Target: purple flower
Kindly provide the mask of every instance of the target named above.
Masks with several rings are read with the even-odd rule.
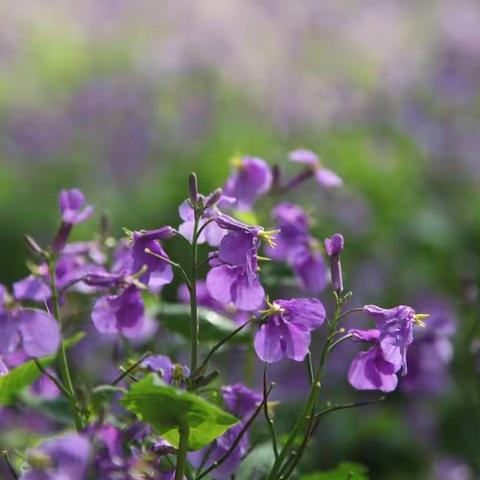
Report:
[[[197,243],[201,244],[206,242],[210,245],[214,247],[218,246],[226,231],[220,227],[213,220],[221,213],[216,205],[220,202],[227,203],[233,203],[235,199],[221,195],[217,190],[205,198],[201,193],[199,196],[205,206],[206,206],[199,221],[199,229],[207,222],[209,222],[200,235],[199,235]],[[179,206],[179,214],[183,222],[178,229],[179,233],[187,239],[191,244],[193,237],[195,219],[195,215],[190,200],[186,200]]]
[[[72,225],[80,223],[88,219],[93,212],[93,206],[84,206],[85,202],[84,194],[78,189],[75,188],[70,190],[63,190],[60,192],[59,199],[60,208],[63,222]]]
[[[265,161],[256,157],[245,156],[243,157],[235,157],[233,161],[235,169],[228,179],[223,190],[227,196],[234,197],[237,201],[237,208],[240,210],[250,210],[253,205],[258,198],[268,192],[272,184],[272,176],[271,169]]]
[[[245,418],[252,414],[253,412],[262,400],[262,395],[248,388],[244,385],[240,383],[222,387],[222,395],[227,408],[229,411],[239,418]]]
[[[142,328],[144,320],[144,306],[142,297],[137,287],[132,285],[126,288],[121,294],[101,297],[95,302],[91,316],[93,323],[99,332],[109,334],[121,334],[127,337],[134,337]]]
[[[68,434],[44,442],[34,449],[29,452],[30,464],[35,465],[31,470],[29,470],[22,475],[22,480],[53,480],[55,479],[82,480],[86,477],[88,464],[90,455],[90,445],[88,441],[84,436],[77,434]]]
[[[59,252],[63,250],[68,240],[73,225],[80,223],[88,219],[93,212],[93,206],[84,206],[85,202],[84,194],[78,189],[72,189],[70,190],[61,190],[59,197],[59,202],[62,220],[60,227],[53,241],[52,247],[55,252]]]
[[[161,355],[151,355],[142,362],[142,367],[147,368],[159,374],[165,383],[169,384],[173,382],[182,383],[190,374],[190,369],[187,367],[180,364],[173,363],[167,356]]]
[[[0,341],[0,355],[5,355],[13,353],[21,349],[26,354],[30,357],[41,357],[53,354],[57,351],[60,344],[60,332],[57,322],[48,314],[40,310],[34,309],[17,309],[11,312],[0,312],[0,326],[2,333]]]
[[[272,363],[279,361],[286,357],[296,361],[302,361],[308,353],[311,339],[310,332],[319,327],[324,323],[326,315],[324,307],[320,300],[301,298],[288,300],[275,300],[264,313],[265,322],[260,328],[255,337],[254,344],[255,350],[260,359],[265,362]]]
[[[379,345],[375,343],[369,350],[360,352],[352,361],[348,374],[349,383],[358,390],[379,390],[383,392],[390,392],[396,389],[398,378],[396,373],[400,367],[386,360],[383,352]]]
[[[265,294],[264,290],[260,283],[257,271],[258,267],[257,252],[262,238],[269,242],[273,243],[272,236],[273,232],[266,232],[260,227],[250,227],[225,215],[220,215],[216,220],[217,224],[230,232],[223,237],[218,248],[218,257],[211,262],[213,267],[207,275],[206,284],[210,295],[216,300],[224,304],[233,303],[238,309],[250,311],[260,307],[263,303]]]
[[[449,305],[442,301],[435,300],[426,304],[430,315],[426,324],[426,328],[420,330],[416,333],[415,340],[410,346],[407,352],[408,372],[402,379],[400,385],[401,389],[408,392],[437,393],[444,391],[449,381],[448,374],[449,364],[453,355],[453,347],[452,338],[456,328],[454,315]]]
[[[275,239],[275,248],[267,247],[265,250],[267,255],[275,260],[284,261],[292,260],[296,255],[299,249],[303,248],[305,244],[309,242],[310,236],[309,232],[310,224],[309,219],[303,208],[294,204],[284,202],[277,205],[272,214],[273,219],[279,230],[280,230]]]
[[[144,231],[137,231],[132,233],[132,241],[133,271],[138,273],[142,268],[146,271],[139,279],[146,284],[152,289],[156,290],[169,283],[173,280],[173,271],[171,265],[162,258],[168,259],[168,256],[158,241],[171,238],[177,233],[174,229],[168,226],[156,230]]]
[[[307,168],[321,186],[329,188],[339,187],[343,184],[342,180],[336,173],[329,169],[322,166],[318,155],[310,150],[304,149],[298,149],[289,153],[289,157],[290,161],[306,165]]]
[[[299,206],[285,202],[278,205],[273,211],[273,217],[280,231],[275,238],[275,247],[265,247],[265,253],[274,260],[287,262],[293,270],[297,279],[300,288],[308,292],[315,293],[321,292],[325,287],[327,279],[327,270],[318,242],[309,233],[309,220],[304,210]]]
[[[290,263],[295,273],[300,287],[305,291],[313,293],[319,293],[325,288],[327,281],[327,268],[322,253],[316,240],[310,238],[310,242],[297,250],[295,255],[291,258]]]
[[[340,254],[344,248],[344,239],[342,235],[337,233],[331,237],[325,239],[325,249],[328,256],[330,260],[330,266],[332,285],[335,291],[340,295],[343,291],[343,279],[341,263],[340,258]]]
[[[29,276],[13,284],[13,294],[16,300],[22,301],[25,300],[31,300],[37,302],[43,302],[52,296],[50,288],[47,284],[45,278],[33,275],[29,275]]]
[[[416,316],[415,311],[410,307],[402,305],[391,309],[384,309],[374,305],[365,305],[362,310],[375,321],[377,329],[380,331],[379,341],[383,348],[394,347],[399,348],[402,360],[403,375],[407,373],[406,352],[408,347],[413,341],[413,325],[420,322],[423,315]]]

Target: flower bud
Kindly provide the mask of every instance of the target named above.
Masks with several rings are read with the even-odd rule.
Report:
[[[210,194],[206,200],[205,207],[210,208],[216,205],[221,198],[223,193],[222,189],[218,187],[215,191]]]
[[[340,260],[340,254],[344,248],[344,237],[340,234],[336,233],[331,237],[325,239],[325,247],[326,253],[330,260],[330,266],[332,285],[336,293],[340,295],[343,291],[343,281],[342,268]]]
[[[191,173],[188,180],[188,188],[189,198],[193,206],[197,205],[198,199],[198,186],[197,177],[195,173]]]
[[[27,245],[30,251],[35,254],[40,256],[44,256],[45,252],[38,244],[30,235],[24,235],[24,238]]]

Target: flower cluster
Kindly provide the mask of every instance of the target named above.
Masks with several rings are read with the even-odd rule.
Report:
[[[386,310],[372,305],[344,311],[353,294],[344,291],[341,257],[345,245],[343,236],[338,233],[321,241],[312,234],[310,218],[302,207],[282,200],[273,210],[274,229],[247,223],[245,213],[266,195],[285,194],[312,176],[323,187],[341,186],[340,177],[321,165],[316,155],[306,149],[291,152],[290,159],[306,169],[282,184],[280,170],[255,157],[238,158],[224,188],[205,196],[199,193],[195,174],[189,177],[188,197],[181,205],[178,231],[169,225],[147,230],[125,230],[127,237],[117,240],[104,231],[90,242],[68,242],[73,226],[88,219],[93,211],[77,188],[60,192],[61,223],[51,245],[42,249],[31,236],[26,241],[38,261],[29,263],[30,275],[14,284],[11,294],[0,285],[0,375],[13,379],[4,383],[11,391],[0,394],[0,402],[16,400],[24,386],[31,385],[29,394],[50,402],[64,395],[72,419],[67,429],[29,449],[19,478],[30,480],[109,478],[183,479],[194,468],[197,478],[231,479],[250,450],[249,429],[263,411],[270,432],[274,459],[266,478],[287,478],[295,469],[291,448],[306,443],[315,431],[316,411],[324,370],[335,346],[349,339],[371,344],[353,359],[347,379],[355,389],[389,392],[396,388],[399,374],[407,373],[407,351],[414,339],[414,325],[422,325],[425,316],[404,305]],[[274,384],[269,382],[269,364],[290,361],[307,363],[309,389],[301,416],[279,450],[269,397]],[[229,368],[238,370],[238,362],[217,362],[217,352],[234,355],[226,346],[234,340],[257,357],[257,366],[264,365],[263,394],[240,383],[222,385]],[[330,314],[320,298],[297,298],[264,281],[263,261],[289,264],[301,289],[317,295],[326,288],[329,271],[335,308]],[[94,365],[98,386],[83,384],[80,364],[72,369],[71,358],[80,359],[67,350],[75,338],[67,341],[65,332],[76,333],[76,328],[87,332],[79,352],[105,353],[111,345],[110,365],[104,372],[101,361]],[[177,236],[186,238],[191,252],[190,265],[183,265],[170,257],[168,242]],[[360,309],[376,323],[372,330],[353,328],[346,333],[342,321]],[[170,305],[162,289],[178,277],[181,282],[178,292],[179,305]],[[75,314],[77,305],[87,305],[87,324]],[[205,258],[199,259],[199,243],[213,247]],[[28,381],[19,373],[24,365],[29,368]],[[81,362],[87,364],[89,355],[82,354]],[[149,350],[139,350],[147,342]]]

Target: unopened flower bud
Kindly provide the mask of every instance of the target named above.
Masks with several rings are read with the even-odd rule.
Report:
[[[223,193],[222,188],[218,188],[208,196],[205,206],[208,208],[210,208],[216,205],[221,198]]]
[[[330,260],[330,266],[332,285],[334,290],[337,294],[341,294],[343,291],[343,281],[342,268],[340,258],[340,254],[344,248],[344,237],[340,234],[336,233],[331,237],[325,239],[325,249],[328,256]]]
[[[197,177],[195,173],[191,173],[188,180],[188,188],[189,198],[193,206],[197,205],[198,199],[198,186]]]

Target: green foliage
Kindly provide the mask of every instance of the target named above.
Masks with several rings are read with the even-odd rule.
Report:
[[[218,342],[238,328],[238,325],[228,318],[214,311],[200,307],[198,309],[198,315],[200,323],[201,337],[201,342]],[[163,303],[158,307],[154,313],[161,317],[161,321],[164,326],[170,330],[179,334],[188,339],[190,338],[190,306],[188,305]],[[240,343],[248,341],[250,337],[247,331],[242,330],[231,339],[228,343]]]
[[[264,478],[273,465],[275,459],[272,448],[271,442],[267,442],[261,444],[254,448],[252,452],[242,462],[238,470],[235,475],[235,480],[250,480]]]
[[[190,429],[189,442],[188,446],[189,450],[197,450],[205,446],[220,436],[229,428],[239,422],[236,418],[213,404],[198,396],[166,385],[154,374],[149,374],[142,380],[132,385],[130,389],[121,402],[128,410],[136,414],[138,418],[150,424],[158,434],[178,448],[179,442],[178,427],[186,421]]]
[[[365,466],[359,464],[348,462],[344,462],[339,465],[333,470],[325,472],[320,472],[306,475],[302,476],[300,480],[369,480],[367,469]]]
[[[9,405],[14,401],[16,396],[25,388],[33,383],[40,377],[41,373],[34,360],[30,360],[13,369],[6,375],[0,377],[0,405]],[[85,333],[81,332],[65,341],[65,345],[67,348],[72,346],[79,342],[83,337]],[[42,367],[47,367],[55,361],[55,356],[51,355],[38,360]]]

